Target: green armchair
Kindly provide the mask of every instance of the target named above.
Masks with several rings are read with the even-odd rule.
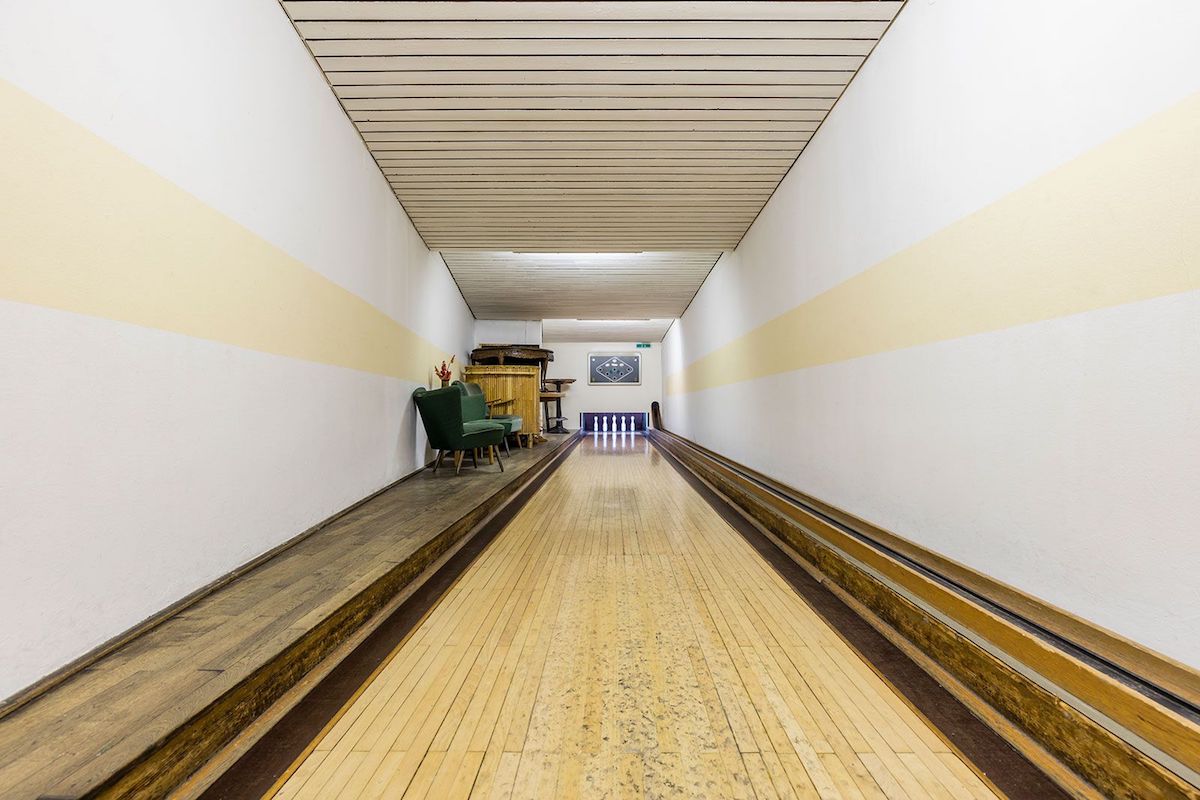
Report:
[[[464,454],[470,453],[473,463],[477,467],[476,450],[486,448],[490,457],[494,452],[500,471],[504,470],[497,445],[503,442],[507,429],[501,424],[484,420],[465,420],[463,416],[462,393],[457,387],[428,390],[421,386],[414,391],[413,396],[426,431],[430,447],[439,451],[433,468],[435,474],[446,452],[453,453],[456,475],[460,472]]]
[[[523,426],[523,421],[520,416],[508,414],[488,414],[485,395],[479,383],[456,381],[452,384],[462,392],[463,419],[472,421],[483,420],[503,424],[505,428],[504,446],[506,454],[510,454],[507,439],[508,435],[519,434]]]

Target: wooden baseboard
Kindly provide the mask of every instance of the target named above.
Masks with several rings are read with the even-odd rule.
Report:
[[[327,658],[314,673],[322,673],[314,680],[307,680],[304,695],[285,698],[213,760],[202,770],[208,774],[195,776],[171,796],[180,800],[189,797],[254,800],[272,795],[287,779],[356,697],[366,690],[399,646],[418,627],[449,589],[539,490],[580,441],[576,437],[530,471],[521,488],[415,579],[398,598],[374,616],[369,634],[357,635],[358,646],[345,648]]]
[[[82,796],[102,798],[165,798],[266,713],[313,670],[361,630],[435,564],[473,534],[523,490],[543,469],[560,461],[571,450],[574,443],[568,442],[546,455],[543,465],[529,470],[464,515],[341,606],[294,643],[176,729],[165,735],[155,746],[98,786],[92,787]]]
[[[784,493],[745,474],[732,462],[661,429],[661,417],[656,422],[655,440],[831,583],[936,664],[947,675],[1019,729],[1021,736],[1009,736],[1010,743],[1024,751],[1034,742],[1037,752],[1025,753],[1032,761],[1045,761],[1047,754],[1108,796],[1136,798],[1161,797],[1200,798],[1200,788],[1181,776],[1200,765],[1200,729],[1196,722],[1058,648],[991,608],[978,604],[910,561],[871,544],[869,536],[857,536],[841,521],[791,502]],[[1105,715],[1117,732],[1132,731],[1135,736],[1118,736],[1075,705],[1080,701]]]
[[[245,575],[373,499],[419,474],[434,462],[430,462],[377,490],[303,531],[195,590],[10,696],[0,701],[0,720],[19,709],[126,644],[176,616],[236,579]]]
[[[825,517],[858,533],[995,605],[1008,610],[1035,626],[1043,628],[1054,636],[1097,656],[1191,706],[1200,710],[1200,672],[1176,660],[1155,651],[933,551],[763,474],[732,461],[715,452],[660,428],[665,435],[676,437],[707,458],[726,464],[758,485],[790,500],[816,510]]]

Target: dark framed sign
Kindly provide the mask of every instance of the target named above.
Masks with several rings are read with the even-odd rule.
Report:
[[[598,385],[640,385],[640,355],[635,353],[590,353],[589,357],[589,384]]]

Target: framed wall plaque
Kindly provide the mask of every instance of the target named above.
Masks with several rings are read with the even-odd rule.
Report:
[[[632,353],[590,353],[589,357],[589,385],[640,385],[640,354]]]

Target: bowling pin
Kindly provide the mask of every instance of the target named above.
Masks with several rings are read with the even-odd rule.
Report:
[[[621,418],[621,429],[622,433],[626,432],[626,419],[623,415]]]
[[[606,432],[608,431],[608,419],[605,415],[602,419],[602,423],[603,431]]]

